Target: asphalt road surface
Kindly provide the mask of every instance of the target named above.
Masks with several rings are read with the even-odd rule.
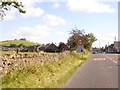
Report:
[[[80,66],[76,72],[71,78],[68,82],[64,87],[65,88],[118,88],[118,66],[119,68],[118,61],[118,54],[93,54],[90,59],[85,62],[85,63]]]

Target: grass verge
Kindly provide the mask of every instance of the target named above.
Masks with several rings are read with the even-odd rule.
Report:
[[[64,86],[65,84],[73,74],[76,70],[88,57],[89,55],[90,57],[90,53],[88,52],[83,55],[71,52],[72,53],[63,54],[61,55],[60,60],[53,62],[49,62],[42,65],[41,64],[37,64],[29,66],[28,67],[23,69],[24,70],[19,70],[15,72],[11,72],[7,74],[3,77],[0,79],[2,79],[2,83],[1,83],[0,87],[5,88],[60,88]]]

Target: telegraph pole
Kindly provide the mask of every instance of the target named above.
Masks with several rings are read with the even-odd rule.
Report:
[[[108,53],[109,51],[109,41],[108,43]]]
[[[116,35],[115,37],[115,42],[116,40]]]
[[[99,41],[99,49],[100,47],[100,39]]]

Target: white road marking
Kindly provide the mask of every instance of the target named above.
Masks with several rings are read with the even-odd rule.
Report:
[[[109,57],[105,56],[107,58],[111,60],[115,63],[116,63],[118,62]]]
[[[115,63],[119,63],[117,61],[111,60]]]

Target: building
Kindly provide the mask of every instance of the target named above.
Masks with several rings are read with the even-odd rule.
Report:
[[[92,49],[92,53],[94,54],[98,53],[102,53],[102,49],[100,48],[95,48],[97,47],[93,48]]]
[[[120,41],[114,41],[114,49],[115,53],[120,53]]]
[[[108,53],[120,53],[120,41],[114,41],[114,43],[110,45],[105,47],[105,52]]]
[[[45,52],[58,52],[59,51],[57,46],[56,45],[52,43],[53,44],[47,44],[45,47]]]
[[[68,46],[64,43],[62,42],[60,42],[58,48],[60,52],[61,52],[69,50]]]
[[[108,50],[106,50],[110,53],[114,53],[115,52],[114,45],[115,44],[112,44],[108,46]]]

